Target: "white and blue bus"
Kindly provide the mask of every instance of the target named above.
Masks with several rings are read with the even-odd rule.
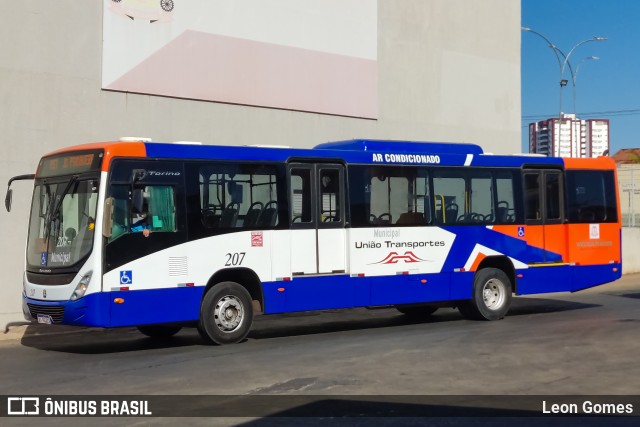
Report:
[[[23,305],[24,317],[40,323],[108,327],[134,326],[151,337],[169,337],[185,326],[195,326],[206,339],[218,344],[239,342],[248,335],[255,314],[389,305],[410,316],[428,316],[441,306],[458,307],[464,316],[475,319],[500,320],[507,313],[512,295],[578,290],[617,280],[621,275],[620,220],[614,163],[610,158],[580,159],[488,155],[477,145],[364,140],[323,143],[312,149],[251,146],[212,146],[193,143],[163,143],[127,140],[70,147],[43,156],[35,173],[11,179],[35,179],[26,250]],[[11,188],[4,202],[11,208]]]

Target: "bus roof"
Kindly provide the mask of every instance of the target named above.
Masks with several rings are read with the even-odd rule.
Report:
[[[193,146],[178,146],[166,143],[145,143],[147,156],[157,158],[222,159],[250,161],[285,161],[326,159],[331,162],[335,160],[353,164],[397,164],[455,166],[518,167],[527,164],[564,166],[561,158],[484,155],[480,146],[472,144],[442,143],[356,139],[352,140],[323,143],[311,149],[276,147],[232,146],[215,146],[211,145]]]
[[[485,154],[480,146],[473,144],[359,139],[322,143],[311,149],[261,146],[231,146],[184,144],[156,142],[125,142],[119,141],[87,144],[61,149],[48,154],[47,156],[76,151],[103,149],[106,153],[101,169],[107,171],[111,159],[118,157],[143,157],[173,159],[229,160],[248,161],[298,161],[323,159],[353,164],[466,166],[489,167],[519,167],[531,165],[556,167],[609,169],[613,168],[611,159],[606,158],[594,159],[567,159],[551,157],[535,157],[524,155],[501,155]]]
[[[355,139],[340,141],[323,143],[314,147],[314,149],[342,150],[359,151],[369,151],[407,153],[452,154],[482,154],[484,150],[479,146],[474,144],[458,143],[425,142],[407,141],[385,140]]]

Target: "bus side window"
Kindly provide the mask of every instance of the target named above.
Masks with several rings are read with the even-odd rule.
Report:
[[[542,219],[541,215],[540,196],[540,174],[536,173],[524,173],[525,203],[525,220],[529,220],[538,221]]]
[[[322,169],[320,173],[320,193],[321,213],[320,222],[340,222],[342,217],[340,202],[340,171],[336,169]]]
[[[200,221],[207,233],[215,233],[230,229],[247,228],[270,228],[276,226],[279,222],[277,179],[278,172],[275,167],[262,165],[246,164],[214,164],[200,165],[199,172]]]
[[[557,220],[561,219],[562,211],[562,196],[560,182],[561,184],[561,177],[560,173],[545,173],[545,180],[546,189],[545,193],[546,197],[545,202],[546,210],[545,214],[547,220]]]
[[[463,171],[455,170],[449,170],[447,171],[439,171],[434,174],[433,183],[435,197],[434,199],[436,211],[436,220],[441,224],[453,224],[459,221],[465,221],[465,215],[468,211],[467,195],[465,191],[466,186]]]
[[[142,188],[143,201],[142,199],[143,212],[136,212],[132,205],[131,213],[133,218],[139,214],[146,215],[145,227],[154,232],[176,232],[176,226],[175,197],[173,187],[165,185],[149,185]]]
[[[312,221],[311,178],[311,169],[303,168],[292,168],[290,181],[291,191],[290,199],[291,201],[291,213],[292,223],[308,223]]]
[[[514,185],[513,173],[509,170],[504,172],[496,172],[495,176],[497,204],[495,221],[497,224],[512,223],[516,222],[516,217],[514,193],[513,189]]]
[[[617,208],[615,183],[613,172],[609,171],[588,171],[584,170],[572,171],[570,170],[566,172],[567,179],[568,205],[568,217],[570,222],[577,223],[606,222],[617,222]]]
[[[113,211],[112,232],[108,241],[110,242],[127,233],[130,225],[129,209],[128,205],[129,189],[129,185],[112,185],[110,191],[110,195],[113,199]]]
[[[176,221],[175,200],[174,187],[165,185],[159,186],[139,186],[134,193],[142,195],[141,205],[144,212],[140,212],[134,207],[133,196],[129,185],[120,185],[116,184],[111,186],[110,195],[114,201],[112,235],[108,238],[110,242],[125,234],[148,229],[153,232],[177,232]],[[134,224],[137,220],[138,224]]]
[[[485,223],[489,224],[494,223],[496,219],[496,215],[492,190],[493,177],[491,171],[472,171],[468,185],[471,194],[468,198],[470,215],[474,223]]]

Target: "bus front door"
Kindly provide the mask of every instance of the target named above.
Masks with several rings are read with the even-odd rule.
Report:
[[[291,310],[307,310],[323,308],[349,307],[353,305],[353,295],[345,281],[346,263],[345,200],[344,167],[338,164],[319,164],[296,163],[288,165],[291,232],[291,261],[292,283],[287,294],[287,304]]]

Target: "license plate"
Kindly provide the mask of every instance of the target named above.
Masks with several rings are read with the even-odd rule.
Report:
[[[48,315],[38,314],[37,319],[38,323],[43,324],[52,324],[53,322],[51,316]]]

